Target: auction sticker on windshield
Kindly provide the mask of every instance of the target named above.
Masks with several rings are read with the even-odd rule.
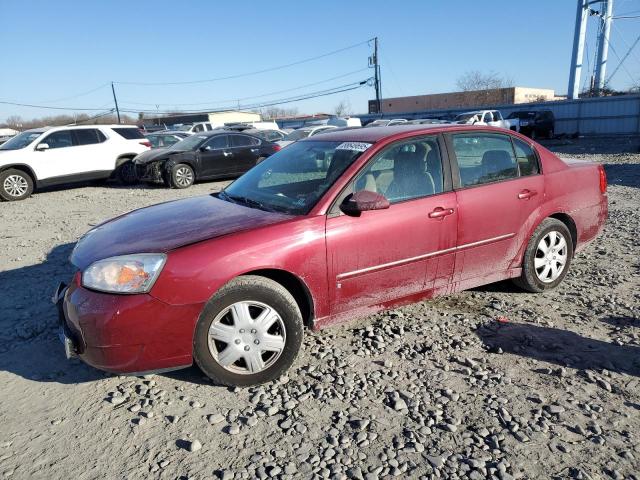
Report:
[[[353,151],[362,152],[366,151],[372,144],[363,142],[344,142],[337,146],[335,150],[349,150]]]

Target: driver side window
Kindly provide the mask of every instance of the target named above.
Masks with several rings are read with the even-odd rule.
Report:
[[[358,176],[354,182],[354,191],[367,190],[384,195],[392,204],[408,200],[429,196],[443,192],[443,181],[442,164],[440,150],[436,137],[423,137],[393,145],[371,161],[367,167]]]
[[[216,135],[204,144],[212,150],[217,150],[227,148],[228,141],[226,140],[228,139],[227,135]]]
[[[40,143],[44,143],[48,144],[50,149],[70,147],[73,146],[73,140],[72,135],[70,130],[62,130],[53,133],[44,138]]]

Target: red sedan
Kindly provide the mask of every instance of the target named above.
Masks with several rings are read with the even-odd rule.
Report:
[[[576,161],[564,161],[522,135],[499,129],[458,125],[413,125],[339,131],[297,142],[260,163],[220,193],[165,203],[131,212],[92,229],[77,244],[70,260],[79,269],[69,287],[60,286],[56,293],[68,356],[76,355],[97,368],[124,374],[175,369],[197,364],[212,380],[225,385],[250,385],[272,380],[288,369],[298,353],[305,328],[318,328],[390,307],[510,278],[527,291],[539,292],[556,287],[566,275],[573,256],[600,233],[607,216],[606,178],[601,165]]]

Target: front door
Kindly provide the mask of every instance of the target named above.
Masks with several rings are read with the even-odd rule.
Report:
[[[234,156],[228,145],[228,135],[214,135],[200,147],[199,155],[200,165],[200,171],[196,174],[201,178],[207,178],[217,176],[222,176],[233,171],[234,165]]]
[[[539,172],[537,158],[530,145],[510,135],[480,132],[472,133],[451,134],[450,141],[455,159],[451,161],[454,168],[454,184],[456,189],[459,213],[458,240],[454,282],[498,274],[509,269],[516,257],[519,248],[526,240],[522,235],[529,230],[532,214],[542,201],[544,194],[544,181]]]
[[[328,217],[326,230],[330,296],[332,300],[332,314],[336,315],[354,309],[378,305],[431,289],[435,285],[449,282],[453,272],[456,238],[456,194],[451,190],[448,170],[443,168],[441,144],[436,136],[427,136],[395,143],[372,159],[362,172],[357,175],[350,187],[350,191],[369,190],[385,195],[391,203],[390,209],[365,212],[355,218],[332,210]]]
[[[83,157],[82,152],[78,150],[71,130],[61,130],[48,134],[37,144],[33,153],[33,167],[38,179],[43,180],[60,177],[68,177],[86,171],[85,167],[82,161]],[[39,144],[45,144],[49,147],[42,150],[37,149]]]

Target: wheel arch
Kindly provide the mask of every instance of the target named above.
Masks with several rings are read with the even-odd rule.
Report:
[[[253,275],[268,278],[282,285],[294,298],[300,309],[305,327],[309,328],[313,328],[314,310],[314,305],[313,298],[309,289],[305,282],[293,273],[285,270],[270,268],[264,268],[245,272],[239,276]]]
[[[574,254],[576,249],[578,240],[577,235],[577,227],[572,217],[565,213],[559,212],[550,215],[546,218],[553,218],[562,222],[568,229],[570,233],[573,247]]]
[[[28,165],[24,164],[8,164],[0,167],[0,172],[5,171],[9,169],[14,169],[22,171],[28,174],[31,178],[34,184],[37,185],[38,181],[37,177],[32,169]]]
[[[125,163],[132,160],[138,154],[132,153],[125,153],[127,154],[122,154],[117,157],[116,160],[115,168],[119,167]]]

